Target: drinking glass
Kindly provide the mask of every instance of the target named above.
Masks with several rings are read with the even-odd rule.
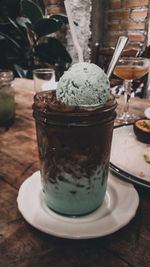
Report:
[[[55,73],[54,69],[48,68],[42,68],[40,69],[36,69],[33,71],[34,87],[36,93],[43,91],[52,90],[56,89],[57,84],[55,80]]]
[[[124,101],[125,103],[123,112],[117,116],[117,121],[123,123],[127,124],[135,121],[137,118],[134,114],[130,113],[129,109],[129,105],[132,89],[132,81],[138,79],[139,79],[145,75],[149,70],[149,59],[145,58],[125,57],[126,58],[122,57],[123,58],[120,58],[114,70],[114,74],[120,78],[124,80]]]
[[[10,70],[0,70],[0,126],[7,126],[11,125],[14,121],[15,115],[15,108],[14,91],[14,81],[13,83],[14,77],[13,72]]]

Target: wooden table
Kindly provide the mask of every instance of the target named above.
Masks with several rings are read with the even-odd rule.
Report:
[[[32,267],[36,266],[47,267],[79,267],[120,266],[132,266],[139,267],[143,266],[147,267],[150,266],[150,190],[143,187],[135,186],[140,196],[140,203],[136,215],[130,223],[117,232],[105,237],[88,240],[71,240],[63,239],[42,233],[28,224],[24,219],[18,210],[16,200],[19,188],[23,181],[33,173],[39,169],[39,164],[35,131],[34,121],[32,117],[33,85],[33,80],[15,79],[15,86],[16,116],[15,123],[9,128],[0,128],[0,267],[18,266],[21,267],[27,266]],[[133,99],[131,105],[135,111],[143,116],[143,112],[146,107],[150,105],[150,100]],[[118,102],[122,101],[118,98]]]

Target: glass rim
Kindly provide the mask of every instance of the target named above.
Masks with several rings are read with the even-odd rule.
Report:
[[[64,105],[64,107],[67,107],[67,111],[65,108],[65,110],[58,108],[57,109],[58,105],[56,104],[52,104],[51,107],[50,111],[47,111],[47,114],[53,114],[58,115],[62,117],[66,116],[71,117],[76,117],[85,116],[87,117],[92,115],[90,114],[101,113],[102,109],[105,112],[110,111],[108,110],[114,109],[114,106],[117,106],[117,103],[115,95],[111,93],[109,97],[106,102],[106,103],[100,105],[100,104],[96,106],[97,105],[86,106],[88,105],[76,106],[70,106]],[[40,110],[34,102],[33,107],[35,109],[39,110],[41,114],[45,112],[41,111]],[[37,93],[34,97],[34,101],[35,100],[37,96]]]
[[[33,72],[33,74],[40,73],[38,74],[45,73],[52,73],[53,72],[54,74],[54,69],[52,68],[37,68],[39,69],[34,69]]]
[[[6,69],[0,69],[0,78],[2,82],[6,80],[6,81],[10,81],[14,79],[14,74],[12,70]]]
[[[145,60],[150,61],[150,58],[138,57],[134,57],[128,56],[130,57],[124,56],[126,57],[122,56],[124,57],[120,57],[118,61],[122,61],[120,60],[124,61],[122,60],[130,61],[134,61],[132,60],[137,61],[144,61]]]
[[[13,74],[13,71],[9,69],[0,69],[0,73],[8,73]]]

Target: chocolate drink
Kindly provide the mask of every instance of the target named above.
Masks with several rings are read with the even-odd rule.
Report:
[[[43,189],[43,193],[45,201],[48,207],[59,213],[67,215],[83,215],[91,212],[100,206],[103,202],[106,190],[111,144],[114,121],[116,115],[115,111],[116,103],[114,96],[110,95],[109,100],[103,105],[98,108],[84,108],[65,105],[56,99],[56,92],[54,91],[49,91],[37,93],[34,98],[33,113],[36,123],[37,138],[39,151],[40,167]]]

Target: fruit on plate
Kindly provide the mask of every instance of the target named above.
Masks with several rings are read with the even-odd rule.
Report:
[[[150,120],[148,119],[140,119],[135,121],[133,126],[134,132],[138,140],[143,142],[146,143],[150,143]]]

